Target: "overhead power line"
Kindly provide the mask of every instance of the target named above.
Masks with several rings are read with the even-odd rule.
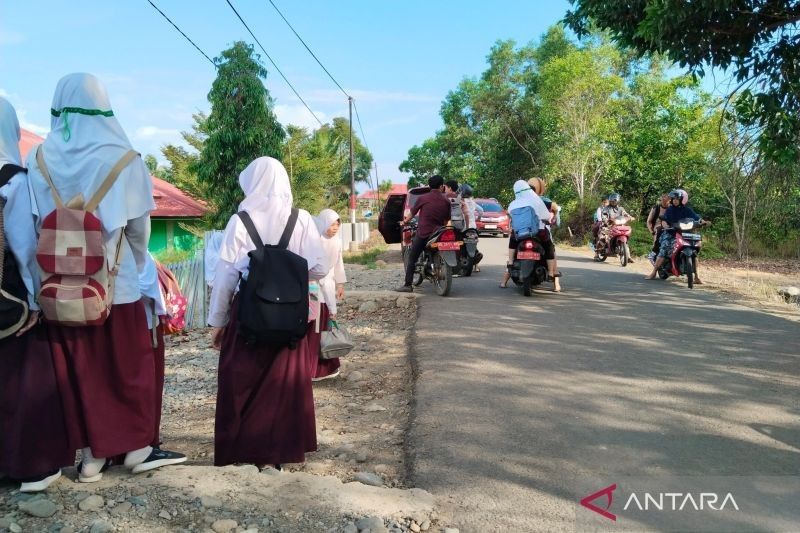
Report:
[[[253,38],[273,66],[297,97],[322,127],[322,122],[312,110],[294,87],[280,69],[246,23],[242,17],[233,5],[230,0],[226,0],[227,3]]]
[[[362,139],[367,150],[371,152],[368,145],[364,132],[363,128],[358,111],[355,99],[353,99],[353,105],[355,112],[360,131],[362,136]]]
[[[284,21],[314,59],[346,97],[351,97],[332,75],[319,59],[310,48],[304,40],[298,33],[272,0],[268,0],[269,2]]]
[[[162,11],[150,0],[147,0],[151,6],[177,30],[185,39],[191,43],[194,48],[198,51],[216,68],[217,66],[211,58],[191,39]]]

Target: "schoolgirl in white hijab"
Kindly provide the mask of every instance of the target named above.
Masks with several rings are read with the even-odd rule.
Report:
[[[115,260],[117,242],[121,242],[119,268],[116,278],[111,312],[107,321],[101,326],[71,328],[57,325],[50,326],[51,347],[57,360],[62,400],[73,414],[67,417],[68,432],[83,443],[82,462],[79,466],[79,481],[89,483],[98,481],[114,456],[125,454],[124,464],[136,473],[186,461],[185,455],[150,447],[154,427],[155,371],[154,355],[141,300],[139,277],[147,262],[150,227],[149,212],[155,208],[151,177],[142,159],[136,156],[122,171],[95,211],[102,223],[109,264]],[[56,208],[50,190],[38,164],[36,154],[40,150],[56,188],[66,203],[80,195],[85,201],[92,197],[112,168],[132,146],[114,115],[107,93],[97,78],[90,74],[78,73],[65,76],[57,84],[51,107],[51,130],[43,144],[28,156],[28,174],[33,213],[38,230],[45,217]]]
[[[261,157],[251,162],[239,176],[239,182],[246,198],[239,204],[239,211],[246,211],[250,216],[264,243],[276,244],[280,239],[291,213],[293,198],[288,174],[280,162],[270,157]],[[228,323],[231,300],[238,284],[239,275],[247,272],[249,261],[248,253],[256,248],[244,225],[239,217],[235,215],[230,218],[222,238],[213,286],[208,324],[217,329],[215,341],[223,327]],[[312,216],[301,209],[296,226],[287,249],[308,260],[309,278],[315,281],[323,278],[330,270],[319,232]]]
[[[325,254],[331,269],[320,282],[323,301],[328,307],[331,318],[335,318],[337,311],[337,300],[341,300],[344,296],[344,284],[347,280],[343,262],[342,243],[339,233],[341,223],[339,215],[333,209],[324,209],[316,218],[317,227],[320,233]]]
[[[132,146],[113,113],[106,90],[94,75],[77,73],[65,76],[57,84],[51,108],[51,130],[41,147],[45,162],[65,203],[80,193],[87,201],[99,187],[111,169]],[[141,158],[135,158],[121,173],[95,212],[102,222],[109,262],[113,261],[121,230],[125,227],[126,239],[123,239],[120,268],[115,284],[114,305],[138,301],[140,297],[138,275],[147,261],[147,246],[149,238],[149,212],[155,209],[152,181],[148,170]],[[55,207],[49,188],[38,166],[35,149],[28,154],[29,181],[33,203],[33,213],[37,220],[37,227]]]
[[[16,259],[22,279],[29,293],[28,301],[31,311],[37,312],[39,308],[35,299],[40,283],[38,268],[35,259],[35,251],[37,243],[35,230],[32,223],[30,196],[25,172],[19,172],[0,188],[0,198],[5,202],[3,210],[6,243]],[[0,168],[7,164],[23,167],[19,150],[20,128],[15,110],[8,101],[0,96]],[[23,332],[30,328],[38,317],[38,313],[34,313]]]

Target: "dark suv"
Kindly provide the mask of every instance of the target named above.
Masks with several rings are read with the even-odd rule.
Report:
[[[483,209],[483,215],[477,219],[476,223],[478,232],[484,234],[502,235],[504,237],[508,237],[510,230],[510,219],[507,212],[497,200],[493,198],[479,198],[474,201]]]

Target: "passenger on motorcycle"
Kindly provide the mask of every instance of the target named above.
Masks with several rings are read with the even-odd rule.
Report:
[[[546,227],[550,237],[550,241],[552,244],[552,232],[551,227],[556,224],[559,217],[559,213],[560,207],[546,195],[546,185],[543,179],[535,177],[528,180],[528,183],[534,191],[543,201],[551,214],[549,221],[550,225]],[[553,247],[553,260],[547,260],[548,266],[548,272],[549,278],[554,282],[553,292],[560,292],[559,276],[557,266],[557,259],[554,244]]]
[[[480,216],[482,216],[484,209],[473,199],[473,188],[467,184],[462,184],[459,189],[459,194],[462,198],[463,202],[466,207],[466,229],[473,229],[477,230],[477,221]],[[474,268],[474,272],[480,272],[480,268],[476,262]],[[478,252],[476,256],[480,258],[478,261],[484,256]]]
[[[555,264],[555,246],[546,229],[551,214],[542,200],[525,180],[517,180],[514,185],[515,200],[507,207],[510,212],[520,207],[529,206],[533,208],[539,220],[539,233],[542,246],[545,252],[545,258],[549,267]],[[515,238],[512,230],[509,240],[508,268],[513,264],[519,243]],[[561,290],[557,271],[551,277],[554,284],[553,290],[557,293]],[[499,288],[506,288],[511,276],[507,268]]]
[[[673,231],[665,231],[681,220],[688,218],[706,224],[710,223],[704,220],[687,205],[688,201],[688,193],[680,188],[669,192],[670,205],[664,214],[661,218],[667,226],[661,235],[660,248],[654,266],[653,271],[644,279],[651,280],[656,278],[659,269],[665,262],[669,260],[674,249],[675,241],[675,236]],[[694,284],[703,284],[696,271],[694,277]]]
[[[608,198],[609,205],[603,208],[601,212],[601,223],[598,229],[598,235],[606,227],[613,225],[614,221],[619,218],[627,218],[629,222],[635,220],[619,203],[621,199],[621,195],[617,193],[612,193]],[[598,253],[596,249],[594,258],[599,259]],[[632,258],[628,260],[631,264],[634,262]],[[597,239],[594,244],[597,248]]]
[[[654,237],[654,242],[651,252],[648,257],[653,263],[656,258],[660,249],[660,239],[664,228],[662,218],[670,204],[670,198],[667,192],[660,197],[660,202],[653,207],[650,212],[647,219],[647,228]]]
[[[462,231],[468,228],[468,224],[469,216],[466,205],[460,193],[458,181],[454,180],[449,180],[445,182],[445,197],[452,202],[459,202],[461,219],[458,220],[459,217],[453,213],[454,208],[451,202],[451,220],[455,229]]]
[[[609,203],[608,199],[604,198],[601,203],[601,204],[596,210],[593,216],[592,235],[592,241],[591,239],[592,246],[596,248],[598,236],[600,230],[602,226],[602,213],[605,208],[608,207]]]
[[[406,268],[404,285],[396,289],[399,292],[413,292],[412,283],[417,261],[424,250],[430,236],[449,221],[451,212],[449,200],[444,195],[445,190],[444,179],[438,175],[434,175],[427,180],[431,191],[420,197],[409,214],[404,218],[403,223],[407,223],[415,216],[419,214],[416,234],[409,250],[409,260]]]

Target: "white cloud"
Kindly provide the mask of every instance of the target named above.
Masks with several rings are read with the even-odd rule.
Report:
[[[26,108],[21,104],[21,100],[17,94],[12,94],[0,87],[0,96],[6,99],[14,106],[21,129],[22,128],[44,137],[50,130],[49,126],[42,126],[28,120]]]
[[[312,130],[319,128],[319,124],[312,114],[302,105],[294,105],[278,104],[273,108],[279,122],[285,126],[290,125],[306,128]],[[324,124],[328,119],[327,115],[319,111],[315,110],[314,113]]]
[[[5,30],[0,33],[0,46],[9,46],[21,44],[27,41],[27,36],[21,32],[15,31],[9,31]]]

